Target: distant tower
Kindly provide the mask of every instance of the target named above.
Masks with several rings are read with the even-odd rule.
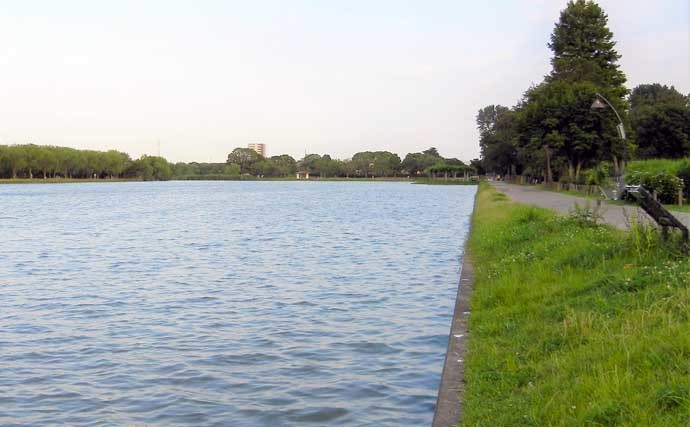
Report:
[[[266,156],[266,148],[265,144],[261,143],[250,143],[249,145],[248,143],[248,148],[253,150],[259,154],[264,157]]]

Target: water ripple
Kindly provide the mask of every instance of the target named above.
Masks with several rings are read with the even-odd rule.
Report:
[[[0,186],[4,212],[0,236],[0,425],[146,426],[358,426],[414,426],[430,424],[445,351],[464,244],[475,188],[457,186],[418,186],[399,183],[171,182],[161,183],[75,184],[43,186]]]

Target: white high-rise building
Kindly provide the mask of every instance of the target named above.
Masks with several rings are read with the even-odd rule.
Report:
[[[248,143],[248,148],[253,150],[259,154],[264,157],[266,156],[266,148],[265,144],[261,143],[250,143],[249,145]]]

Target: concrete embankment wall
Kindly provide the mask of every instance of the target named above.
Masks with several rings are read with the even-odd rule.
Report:
[[[470,314],[470,297],[474,280],[474,271],[468,247],[469,233],[463,257],[463,263],[458,287],[446,354],[432,427],[454,427],[458,425],[461,419],[461,399],[464,383],[464,359],[468,334],[468,322]],[[475,196],[475,206],[473,210],[473,217],[476,213],[476,194]]]

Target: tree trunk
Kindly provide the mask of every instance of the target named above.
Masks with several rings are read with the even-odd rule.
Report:
[[[546,157],[546,168],[545,179],[546,183],[552,183],[553,181],[553,177],[551,169],[551,152],[549,147],[545,146],[544,148]]]
[[[576,180],[579,179],[582,163],[582,161],[578,161],[576,166],[575,175]]]
[[[613,155],[612,157],[613,161],[612,159],[614,170],[614,176],[618,177],[619,175],[620,177],[620,168],[618,160],[616,155]]]

